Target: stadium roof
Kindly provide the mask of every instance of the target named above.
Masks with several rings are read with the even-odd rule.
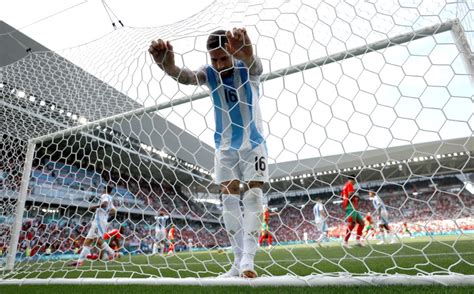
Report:
[[[465,174],[474,172],[474,137],[468,137],[444,141],[440,141],[371,150],[325,157],[302,160],[296,164],[291,162],[276,165],[272,177],[272,187],[277,190],[282,191],[299,188],[295,186],[306,187],[316,187],[323,183],[341,184],[345,180],[344,175],[357,175],[358,182],[381,181],[388,181],[398,179],[407,179],[411,177],[426,177],[463,172]]]
[[[0,57],[0,122],[4,126],[12,126],[5,132],[9,135],[22,140],[26,140],[59,131],[68,128],[142,107],[140,104],[79,67],[20,32],[4,22],[0,21],[0,46],[2,50]],[[127,126],[139,126],[136,139],[159,150],[177,150],[180,142],[190,147],[186,150],[181,149],[176,156],[190,162],[196,161],[196,157],[211,158],[213,149],[196,138],[157,115],[153,113],[144,115],[121,124],[120,128],[114,125],[116,132],[125,134],[132,128]],[[96,134],[87,133],[87,136],[94,138]],[[208,153],[204,157],[201,152]]]

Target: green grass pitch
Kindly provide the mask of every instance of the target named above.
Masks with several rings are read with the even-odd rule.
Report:
[[[339,243],[332,242],[321,248],[315,245],[307,245],[277,246],[272,249],[260,248],[256,257],[257,270],[260,276],[292,274],[303,276],[312,274],[345,273],[360,275],[377,274],[412,274],[445,273],[474,274],[474,235],[461,235],[459,236],[443,236],[407,238],[395,244],[375,245],[375,241],[362,248],[343,249]],[[164,277],[214,277],[231,266],[232,255],[227,251],[182,252],[171,256],[122,256],[119,260],[105,263],[100,261],[90,262],[79,268],[66,267],[67,261],[45,262],[41,263],[25,262],[18,265],[16,272],[6,276],[12,278],[118,278],[122,277],[133,278]],[[449,293],[474,293],[472,288],[460,287],[462,288],[450,288]],[[103,286],[49,286],[55,288],[68,287],[86,290],[89,287],[97,289]],[[0,286],[0,293],[4,293],[8,289],[14,289],[19,286]],[[402,286],[398,287],[386,287],[390,293],[397,293],[395,289],[407,289]],[[196,293],[195,287],[178,286],[186,293],[187,289]],[[244,289],[237,287],[222,287],[224,292],[234,289],[238,291]],[[427,287],[427,293],[446,293],[433,291],[432,287]],[[325,287],[327,294],[336,287]],[[147,293],[148,286],[132,286],[143,287],[143,293]],[[362,287],[360,291],[370,291],[370,287]],[[259,287],[261,293],[270,287]],[[67,290],[58,290],[59,292],[78,293]],[[214,287],[212,291],[219,291],[220,287]],[[43,286],[34,286],[40,289],[47,289]],[[123,293],[117,287],[115,293]],[[345,293],[343,288],[336,293]],[[378,292],[383,293],[382,288],[378,288]],[[462,292],[466,289],[473,292]],[[354,291],[350,293],[366,293]],[[444,287],[434,287],[439,290]],[[300,288],[296,291],[306,291]],[[29,286],[22,286],[24,290]],[[283,291],[286,287],[277,290]]]

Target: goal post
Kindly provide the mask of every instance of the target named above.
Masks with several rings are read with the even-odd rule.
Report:
[[[474,68],[474,55],[460,19],[455,19],[389,36],[385,39],[330,54],[266,73],[261,76],[263,102],[273,114],[266,113],[269,148],[277,145],[270,167],[270,183],[266,189],[265,203],[276,212],[270,223],[276,246],[266,249],[262,244],[257,255],[257,267],[260,277],[254,280],[215,277],[231,265],[232,255],[222,219],[218,186],[213,183],[212,167],[199,166],[199,152],[208,152],[209,158],[201,161],[212,162],[212,150],[200,140],[213,128],[206,120],[207,112],[197,114],[204,124],[202,132],[193,130],[194,142],[184,138],[194,110],[189,105],[208,97],[209,93],[175,89],[165,79],[147,80],[173,92],[171,100],[131,109],[87,122],[65,124],[33,111],[30,103],[37,103],[23,89],[3,90],[17,80],[0,71],[1,87],[0,113],[16,111],[39,121],[44,120],[59,128],[34,136],[15,137],[18,126],[15,121],[6,121],[0,130],[2,159],[0,183],[1,207],[0,232],[8,232],[8,239],[0,239],[6,254],[0,254],[2,269],[0,285],[76,284],[211,285],[281,285],[302,286],[347,285],[474,285],[473,258],[474,223],[471,197],[474,193],[473,138],[473,114],[464,114],[472,101]],[[367,235],[365,248],[344,248],[341,243],[344,232],[344,218],[337,209],[341,204],[340,194],[345,176],[357,176],[357,190],[361,197],[363,215],[373,210],[369,192],[374,191],[381,195],[394,222],[392,244],[384,244],[386,233]],[[116,261],[101,261],[101,253],[81,268],[70,268],[65,262],[76,259],[91,218],[88,206],[96,203],[101,191],[110,182],[114,182],[118,213],[109,226],[118,230],[124,227],[122,257]],[[165,210],[178,231],[177,240],[166,245],[169,255],[154,251],[157,217]],[[329,236],[321,248],[312,210],[318,198],[322,198],[328,215]],[[392,59],[386,51],[401,45],[406,55],[403,61]],[[161,141],[177,142],[175,150],[153,145],[153,136],[159,136]],[[424,37],[433,42],[431,52],[422,45],[405,48]],[[285,80],[298,73],[304,76],[293,85]],[[273,58],[282,57],[276,54],[263,58],[268,68]],[[446,55],[454,55],[450,62],[435,60]],[[312,104],[302,101],[304,95],[315,97]],[[10,202],[15,204],[13,217],[7,213]],[[159,121],[167,134],[153,129]],[[23,101],[18,105],[10,104],[10,96]],[[378,59],[362,59],[372,53],[378,54]],[[300,146],[289,146],[288,141],[302,142]],[[146,56],[144,64],[157,67]],[[293,99],[294,106],[282,103],[286,99]],[[185,152],[188,160],[178,157],[178,152]],[[434,38],[449,31],[451,37]],[[450,79],[443,78],[445,71],[451,75]],[[59,105],[50,104],[52,112]],[[287,124],[276,125],[277,119]],[[449,256],[445,262],[439,256]]]

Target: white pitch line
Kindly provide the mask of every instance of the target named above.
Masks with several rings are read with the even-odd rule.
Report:
[[[361,260],[387,258],[392,258],[392,257],[396,259],[401,258],[424,257],[437,256],[470,255],[474,255],[474,251],[472,252],[463,252],[462,254],[450,253],[417,254],[396,255],[396,256],[385,255],[362,257],[353,257],[353,256],[341,258],[331,258],[309,259],[287,259],[279,260],[274,264],[285,263],[293,263],[310,262],[333,261],[337,262],[344,260]],[[211,260],[206,260],[201,262],[193,262],[171,263],[160,263],[159,265],[149,264],[135,264],[127,263],[108,265],[107,266],[101,265],[91,266],[93,267],[84,266],[76,269],[92,270],[101,269],[110,269],[119,268],[123,269],[129,267],[153,267],[161,269],[168,269],[173,270],[170,267],[176,266],[191,265],[203,265],[201,264],[227,266],[231,264],[227,262],[222,262]],[[273,261],[270,260],[266,261],[256,261],[255,264],[264,264],[273,263]],[[65,268],[57,269],[55,268],[51,269],[41,268],[38,270],[61,270]],[[169,267],[168,268],[162,268],[163,264]],[[76,270],[74,267],[70,267],[67,269]]]

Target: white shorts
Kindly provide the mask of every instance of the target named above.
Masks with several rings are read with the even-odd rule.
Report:
[[[327,231],[327,226],[326,221],[316,221],[316,227],[318,231],[323,233]]]
[[[101,218],[96,216],[93,220],[90,228],[86,237],[87,239],[91,239],[102,238],[107,231],[107,219],[105,218]]]
[[[162,229],[155,232],[155,241],[156,243],[165,242],[166,238],[166,229]]]
[[[223,182],[234,180],[239,180],[244,182],[255,181],[268,182],[269,178],[267,149],[265,144],[261,144],[253,149],[241,150],[222,150],[216,149],[215,156],[215,181],[218,185]]]

